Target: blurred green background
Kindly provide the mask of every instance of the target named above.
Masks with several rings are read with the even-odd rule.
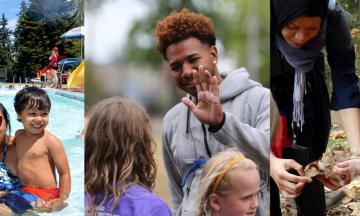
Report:
[[[151,114],[162,115],[184,95],[169,78],[164,61],[160,55],[155,52],[156,39],[154,34],[156,23],[168,15],[174,10],[185,8],[205,14],[213,19],[217,36],[217,45],[220,55],[218,67],[220,71],[227,71],[246,66],[252,79],[257,80],[266,86],[269,85],[268,69],[269,65],[269,1],[261,0],[236,0],[205,1],[199,0],[137,0],[129,2],[124,0],[93,1],[87,1],[85,19],[87,28],[86,51],[87,60],[86,71],[86,103],[90,106],[102,98],[115,95],[122,96],[133,99],[144,105]],[[106,50],[105,55],[112,54],[104,60],[99,54],[101,48],[106,45],[101,46],[101,41],[109,44],[109,40],[115,42]],[[128,15],[129,10],[138,11],[138,15],[132,17]],[[122,37],[112,38],[116,31],[121,31]],[[112,17],[108,16],[116,6],[116,15]],[[103,33],[111,28],[108,34]],[[101,24],[92,24],[100,21]],[[114,48],[117,52],[111,52]],[[109,17],[104,20],[104,16]]]
[[[354,45],[355,51],[355,63],[356,73],[359,78],[360,78],[360,0],[339,0],[335,1],[340,5],[344,12],[347,16],[352,39]],[[326,63],[325,67],[326,71],[326,81],[329,93],[333,92],[332,91],[331,73],[329,65]],[[324,51],[324,52],[326,56],[326,52]],[[360,82],[359,85],[360,87]]]
[[[251,78],[260,82],[265,86],[269,85],[269,28],[270,0],[221,0],[217,1],[191,0],[136,0],[132,1],[120,0],[111,0],[103,1],[89,0],[85,6],[86,44],[86,98],[87,110],[95,103],[104,98],[111,96],[120,96],[132,99],[145,106],[150,115],[153,128],[153,135],[158,145],[155,155],[158,169],[154,192],[162,197],[171,206],[166,174],[162,158],[161,137],[162,118],[167,111],[180,100],[185,93],[178,89],[175,84],[170,78],[165,62],[155,50],[156,43],[155,32],[156,22],[169,15],[171,11],[187,8],[193,11],[202,13],[212,18],[215,26],[217,37],[216,43],[219,53],[218,67],[219,71],[228,71],[241,67],[246,67],[250,74]]]
[[[173,10],[178,10],[185,8],[205,14],[213,19],[217,36],[217,47],[219,51],[219,57],[218,67],[220,71],[227,71],[241,67],[246,67],[250,73],[250,77],[268,87],[270,62],[269,50],[270,18],[270,0],[212,0],[208,1],[200,0],[136,0],[132,1],[120,0],[88,0],[85,5],[86,45],[86,99],[87,109],[100,100],[110,96],[120,96],[132,99],[145,106],[151,117],[156,141],[161,144],[161,120],[166,111],[176,104],[185,93],[178,89],[169,76],[166,65],[161,56],[156,53],[155,49],[156,39],[154,34],[157,21],[163,19]],[[348,16],[351,33],[356,52],[356,72],[360,76],[360,0],[337,0]],[[166,180],[166,175],[163,165],[160,145],[155,155],[158,167],[158,174],[155,191],[170,204]],[[328,65],[326,70],[329,93],[332,87]]]

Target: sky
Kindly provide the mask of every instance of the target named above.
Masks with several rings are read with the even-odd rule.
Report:
[[[105,64],[111,62],[121,54],[121,50],[125,47],[128,33],[133,24],[136,19],[143,17],[149,12],[147,5],[138,0],[134,0],[130,1],[126,0],[110,0],[108,1],[103,1],[99,8],[92,10],[85,10],[85,26],[86,30],[85,43],[85,57],[97,64]],[[15,30],[17,19],[17,15],[20,10],[21,0],[0,0],[0,15],[5,12],[5,17],[9,20],[8,26],[11,30]]]
[[[105,1],[95,10],[85,10],[85,20],[86,32],[85,47],[86,57],[97,64],[105,64],[111,62],[114,58],[121,54],[121,50],[125,45],[127,35],[133,23],[136,19],[145,15],[148,11],[147,6],[137,0],[127,1],[129,0],[114,0],[110,1]]]
[[[110,63],[121,55],[122,50],[126,44],[127,36],[131,27],[136,19],[146,16],[149,11],[148,6],[138,0],[109,0],[103,2],[100,7],[94,10],[85,10],[85,17],[86,37],[85,42],[85,57],[95,64],[105,64]],[[226,71],[235,68],[235,59],[226,56],[222,56],[220,52],[220,60],[218,65],[221,70]],[[221,41],[217,41],[219,51],[222,51],[222,46]]]
[[[20,10],[21,0],[0,0],[0,14],[2,18],[2,14],[5,14],[5,18],[8,19],[8,28],[12,30],[15,30],[16,24],[18,18],[17,16]]]

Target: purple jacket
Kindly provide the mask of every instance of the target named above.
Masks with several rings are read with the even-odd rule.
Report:
[[[171,216],[171,212],[167,204],[159,197],[152,193],[144,187],[137,185],[128,186],[126,190],[121,196],[118,204],[116,204],[114,209],[111,213],[112,204],[108,198],[102,206],[97,206],[96,215],[102,215],[125,216]],[[88,206],[89,198],[87,194],[85,194],[85,206]],[[100,199],[101,201],[104,195],[99,193]]]

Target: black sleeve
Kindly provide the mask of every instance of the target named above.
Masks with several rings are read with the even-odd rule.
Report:
[[[358,85],[358,78],[355,73],[355,56],[354,47],[352,43],[349,27],[346,17],[346,14],[337,6],[333,9],[328,10],[327,25],[326,48],[328,55],[327,57],[329,65],[331,69],[331,75],[333,86],[331,101],[332,109],[336,110],[348,108],[360,107],[360,93]]]

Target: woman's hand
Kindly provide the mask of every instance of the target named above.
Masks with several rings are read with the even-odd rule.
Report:
[[[270,160],[270,174],[274,180],[280,190],[286,198],[294,198],[300,195],[302,190],[306,183],[312,182],[312,178],[304,176],[303,167],[295,161],[291,159],[282,159],[278,158],[271,153]],[[290,173],[289,170],[295,170],[300,176],[295,175]]]
[[[328,178],[324,176],[321,175],[317,176],[317,179],[326,187],[333,191],[337,190],[342,187],[350,183],[351,181],[351,177],[348,173],[347,175],[341,175],[341,179],[335,180],[337,179]]]
[[[355,157],[338,163],[333,167],[333,171],[337,173],[341,176],[342,179],[340,181],[336,181],[332,179],[327,178],[320,176],[318,178],[326,187],[332,190],[336,190],[350,183],[352,179],[360,176],[360,159],[359,157]]]
[[[333,168],[333,171],[341,175],[349,175],[353,178],[360,177],[360,157],[353,157],[355,158],[351,158],[348,160],[337,163]]]

